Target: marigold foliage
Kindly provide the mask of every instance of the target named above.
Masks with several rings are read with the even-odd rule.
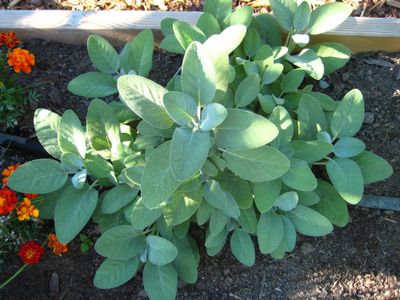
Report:
[[[18,254],[20,257],[23,263],[31,265],[39,263],[42,257],[45,252],[45,250],[40,244],[35,241],[28,241],[19,248]]]
[[[40,209],[46,209],[48,217],[53,215],[58,242],[66,244],[75,238],[92,217],[103,233],[95,245],[95,250],[106,258],[96,273],[94,284],[100,288],[113,288],[128,282],[144,264],[143,279],[145,289],[151,299],[174,299],[179,278],[191,284],[197,281],[200,256],[198,246],[190,234],[191,225],[196,224],[205,229],[205,250],[210,257],[218,254],[228,241],[234,257],[247,266],[254,265],[256,249],[251,236],[255,236],[260,252],[279,259],[295,249],[298,235],[323,236],[331,233],[335,226],[345,226],[349,220],[348,205],[355,205],[361,200],[365,184],[385,179],[392,174],[392,168],[385,160],[365,150],[365,144],[353,137],[361,127],[364,116],[364,101],[360,90],[351,90],[340,100],[312,90],[313,84],[305,85],[304,81],[318,80],[343,66],[350,59],[351,51],[338,43],[321,43],[308,47],[309,35],[325,32],[336,26],[350,14],[352,8],[342,3],[330,3],[312,12],[306,0],[299,6],[295,0],[270,0],[275,18],[267,14],[253,16],[251,8],[245,7],[232,11],[231,0],[206,0],[204,13],[195,26],[172,18],[163,20],[160,26],[165,37],[160,46],[169,52],[184,54],[181,68],[165,87],[146,78],[151,69],[154,40],[151,31],[145,30],[127,44],[119,54],[105,38],[93,35],[88,40],[89,56],[98,71],[82,74],[70,82],[67,89],[78,95],[94,98],[110,96],[117,93],[121,102],[108,103],[100,99],[93,99],[89,106],[85,126],[71,110],[61,115],[42,109],[36,110],[34,124],[39,141],[56,160],[40,159],[29,162],[14,171],[7,183],[19,192],[45,194]],[[290,32],[284,42],[282,30]]]

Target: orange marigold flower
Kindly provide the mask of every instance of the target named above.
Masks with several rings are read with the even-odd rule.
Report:
[[[5,169],[4,169],[2,173],[3,177],[3,182],[6,186],[8,182],[8,179],[11,175],[15,169],[17,169],[20,165],[18,164],[13,165],[9,166]]]
[[[26,264],[36,264],[39,262],[45,251],[43,247],[38,243],[34,241],[28,241],[19,248],[18,254],[23,262]]]
[[[9,67],[13,67],[14,71],[18,73],[22,71],[21,70],[25,73],[29,73],[31,72],[31,68],[35,63],[35,58],[33,54],[32,54],[27,50],[19,48],[15,48],[13,51],[7,54],[8,62],[7,60]]]
[[[7,33],[0,33],[0,46],[4,44],[6,45],[6,47],[10,49],[11,48],[15,47],[16,45],[21,43],[21,40],[15,37],[16,33],[14,32],[9,32]]]
[[[23,202],[19,203],[19,204],[16,211],[17,211],[18,219],[21,221],[28,220],[32,217],[33,217],[37,218],[39,215],[39,211],[31,202],[29,198],[24,198]]]
[[[59,255],[68,251],[68,248],[67,244],[63,244],[59,242],[55,234],[49,234],[48,239],[48,247],[51,248],[52,248],[53,253]]]
[[[5,186],[4,187],[0,189],[0,215],[5,215],[11,212],[14,208],[18,200],[16,192],[12,191]]]

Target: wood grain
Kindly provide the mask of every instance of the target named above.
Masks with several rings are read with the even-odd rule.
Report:
[[[104,11],[94,12],[47,10],[26,11],[20,10],[0,10],[0,31],[16,31],[21,38],[26,39],[40,38],[58,42],[74,44],[85,44],[89,34],[99,34],[110,40],[114,45],[121,45],[133,37],[143,29],[154,29],[157,41],[161,40],[160,25],[161,20],[167,17],[174,18],[195,24],[202,12],[169,12],[147,11]],[[325,34],[312,37],[312,42],[331,41],[341,42],[355,52],[366,51],[400,51],[400,19],[350,17],[338,27]]]

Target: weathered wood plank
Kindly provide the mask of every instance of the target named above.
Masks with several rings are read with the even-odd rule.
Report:
[[[167,17],[175,18],[195,24],[202,12],[169,12],[147,11],[106,11],[92,12],[48,10],[25,11],[2,10],[0,14],[0,31],[17,31],[20,37],[24,39],[30,39],[37,38],[73,44],[85,44],[88,34],[101,34],[115,44],[121,44],[130,39],[143,29],[151,29],[155,31],[157,41],[161,39],[160,26],[161,20]],[[311,42],[330,41],[341,42],[355,52],[366,51],[400,51],[400,19],[372,18],[365,18],[351,17],[335,29],[323,35],[313,37]]]

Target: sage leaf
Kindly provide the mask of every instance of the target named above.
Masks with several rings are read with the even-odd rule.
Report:
[[[55,160],[49,159],[36,159],[28,162],[17,168],[10,176],[7,184],[9,188],[17,192],[23,193],[46,194],[56,191],[63,187],[68,178],[68,174],[61,164]]]
[[[142,230],[154,223],[156,220],[160,218],[163,212],[163,208],[161,207],[151,209],[146,207],[143,202],[142,198],[139,198],[136,202],[131,212],[130,219],[132,225],[135,229]]]
[[[102,234],[95,244],[95,249],[97,253],[108,258],[119,260],[125,260],[130,259],[138,255],[145,249],[146,245],[146,239],[142,232],[137,230],[130,225],[119,225],[121,226],[116,226],[108,230]]]
[[[120,58],[117,52],[113,47],[107,40],[100,36],[96,35],[90,35],[87,41],[87,48],[90,59],[95,66],[99,70],[103,73],[117,73],[120,65]]]
[[[136,75],[123,75],[118,80],[118,89],[122,101],[135,113],[148,123],[157,128],[163,129],[167,129],[171,127],[173,123],[173,121],[163,107],[163,98],[167,90],[163,87],[152,81],[143,77]]]
[[[330,154],[334,150],[333,145],[324,141],[316,140],[311,141],[295,140],[290,143],[289,145],[294,151],[293,157],[303,160],[310,164],[311,163],[319,161]]]
[[[147,262],[144,267],[143,276],[143,282],[145,290],[150,299],[155,300],[172,300],[176,298],[177,286],[177,273],[175,269],[171,264],[160,266]]]
[[[134,189],[127,185],[118,185],[107,192],[104,197],[101,203],[101,211],[106,214],[111,214],[116,212],[134,200],[137,195],[139,191],[136,189]]]
[[[312,140],[316,139],[318,132],[327,130],[327,122],[324,114],[318,102],[311,96],[306,94],[301,97],[298,107],[297,111],[298,119],[298,123],[299,136],[306,140]]]
[[[273,180],[278,178],[285,174],[289,169],[290,163],[286,156],[274,148],[269,146],[265,146],[254,149],[246,150],[224,150],[223,157],[226,160],[228,169],[229,169],[241,178],[254,182],[260,182]]]
[[[196,283],[198,276],[198,265],[196,259],[196,255],[198,255],[198,249],[193,247],[190,243],[187,238],[180,238],[174,235],[173,234],[172,241],[178,249],[178,254],[173,263],[174,266],[178,274],[178,277],[188,283]]]
[[[86,170],[82,170],[78,172],[71,178],[72,185],[77,189],[81,189],[83,188],[85,183],[86,183],[87,176],[87,172]]]
[[[251,207],[253,203],[253,195],[252,188],[251,184],[247,181],[229,172],[226,171],[221,173],[216,179],[220,184],[222,189],[232,195],[235,201],[241,209],[247,209]]]
[[[177,123],[182,126],[188,126],[192,121],[196,115],[197,111],[197,105],[193,98],[186,94],[179,92],[173,91],[169,91],[164,95],[163,99],[163,103],[165,108],[167,112],[173,120]]]
[[[303,81],[304,79],[305,73],[303,70],[299,69],[296,69],[289,71],[283,78],[280,84],[282,92],[283,93],[295,92]]]
[[[296,243],[296,231],[295,227],[292,222],[289,218],[283,215],[280,215],[281,218],[283,222],[284,231],[284,235],[283,239],[285,240],[285,247],[286,245],[285,251],[289,252],[294,250]]]
[[[202,31],[196,26],[183,21],[177,21],[173,23],[173,31],[175,35],[175,36],[180,44],[184,49],[187,49],[191,43],[196,41],[202,43],[206,40],[206,37]]]
[[[85,133],[79,119],[75,113],[70,110],[64,111],[64,113],[60,121],[58,136],[58,142],[60,149],[64,152],[68,152],[76,154],[83,158],[85,157],[86,151],[86,145],[85,140],[86,138]]]
[[[250,74],[241,82],[237,88],[235,95],[235,104],[239,107],[243,107],[249,105],[257,96],[259,91],[260,85],[260,79],[258,75],[259,74]]]
[[[135,36],[135,38],[126,44],[123,49],[120,55],[121,61],[121,66],[123,70],[127,73],[131,70],[135,71],[137,75],[147,77],[152,67],[153,54],[154,48],[154,37],[152,31],[148,29],[145,29]]]
[[[339,25],[350,15],[352,11],[352,7],[347,4],[339,2],[329,3],[320,6],[315,9],[311,14],[311,18],[308,33],[314,35],[320,34],[328,31],[334,28]]]
[[[303,192],[305,191],[297,191],[298,195],[299,195],[299,199],[298,203],[301,205],[306,206],[311,206],[316,204],[320,201],[320,197],[318,195],[315,191]]]
[[[213,35],[218,34],[221,32],[220,26],[217,19],[211,14],[206,12],[204,12],[200,17],[197,23],[197,27],[203,32],[206,37],[209,37]]]
[[[282,218],[273,211],[268,211],[268,212],[261,214],[258,222],[257,233],[259,248],[261,253],[266,254],[270,253],[277,249],[283,238],[284,230]]]
[[[88,186],[78,190],[71,186],[64,190],[56,204],[54,220],[57,238],[61,243],[66,244],[75,238],[88,222],[92,216],[97,205],[98,199],[98,192]]]
[[[286,55],[285,58],[290,62],[296,66],[303,70],[314,79],[319,80],[323,77],[325,71],[324,69],[324,65],[321,59],[313,50],[309,49],[303,49],[299,54],[295,55]]]
[[[231,0],[217,0],[213,1],[205,1],[204,6],[204,11],[205,13],[209,13],[215,17],[218,21],[222,21],[224,19],[231,13],[232,9],[232,4]]]
[[[281,188],[281,182],[280,178],[275,180],[262,182],[258,182],[254,184],[254,198],[257,209],[262,213],[265,213],[269,211],[277,200],[280,194]]]
[[[278,63],[275,63],[270,65],[265,69],[262,80],[263,85],[264,84],[270,84],[276,81],[282,73],[284,68],[282,64]]]
[[[364,152],[357,156],[352,158],[358,165],[360,167],[365,184],[368,184],[382,180],[383,180],[389,177],[393,174],[393,169],[391,165],[385,160],[381,157],[373,153],[368,151],[364,151]]]
[[[173,261],[176,257],[178,253],[178,250],[175,245],[168,240],[164,238],[158,236],[152,235],[147,235],[146,240],[148,247],[148,260],[153,264],[160,266],[165,265]]]
[[[278,137],[270,143],[277,148],[288,145],[293,137],[294,130],[293,126],[293,122],[287,110],[282,106],[276,106],[272,111],[269,117],[270,121],[275,124],[279,131]]]
[[[361,153],[365,150],[365,145],[361,140],[354,138],[348,137],[346,138],[342,138],[338,140],[334,146],[334,153],[337,157],[346,158],[353,157]]]
[[[211,143],[211,141],[209,133],[187,128],[176,128],[171,142],[170,157],[170,165],[173,176],[179,181],[183,181],[195,175],[203,166],[207,158]]]
[[[297,193],[293,191],[288,191],[290,192],[286,192],[280,195],[277,200],[274,204],[276,206],[280,209],[284,211],[290,211],[294,209],[297,205],[298,203],[299,197]]]
[[[296,10],[293,17],[293,26],[296,31],[297,32],[301,32],[307,28],[310,22],[311,13],[311,9],[309,4],[307,1],[303,1]]]
[[[288,212],[286,214],[294,225],[296,229],[296,231],[304,235],[311,236],[323,236],[328,234],[332,232],[333,227],[330,221],[325,217],[319,213],[312,209],[302,205],[298,205],[295,209]]]
[[[349,215],[346,202],[337,192],[333,186],[327,182],[322,180],[318,180],[318,187],[316,191],[319,194],[320,201],[315,205],[311,207],[318,212],[323,215],[333,224],[338,226],[343,227],[348,223],[349,219]]]
[[[113,166],[106,160],[98,156],[96,156],[88,154],[85,158],[84,163],[84,165],[87,170],[89,175],[93,175],[98,178],[107,178],[112,175],[114,171]]]
[[[34,116],[34,126],[37,137],[40,143],[46,151],[56,159],[61,159],[62,152],[58,145],[57,137],[58,135],[58,130],[61,118],[59,115],[48,110],[44,109],[36,109]]]
[[[250,25],[252,19],[253,11],[252,7],[248,6],[242,6],[234,11],[234,12],[228,15],[222,22],[225,27],[225,28],[233,25],[237,25],[240,24],[246,26],[246,27]]]
[[[109,289],[117,287],[122,285],[127,282],[134,277],[139,267],[139,261],[136,257],[131,259],[124,261],[110,259],[106,259],[100,266],[96,272],[94,279],[94,284],[97,288],[104,289]]]
[[[238,109],[228,109],[228,115],[223,123],[216,128],[215,133],[215,144],[220,147],[232,150],[240,150],[256,148],[260,147],[272,141],[277,137],[279,132],[275,125],[264,117],[249,111]]]
[[[314,175],[306,162],[295,158],[290,158],[290,168],[288,172],[282,176],[282,181],[288,186],[294,189],[302,191],[310,191],[314,190],[317,186],[317,181]]]
[[[149,208],[155,208],[159,206],[169,198],[173,194],[180,184],[174,177],[170,167],[170,142],[164,143],[152,152],[144,170],[141,185],[141,195],[145,206]]]
[[[271,6],[274,14],[274,16],[279,24],[284,30],[289,31],[292,29],[292,21],[297,8],[297,4],[296,1],[292,0],[271,0],[270,3]]]
[[[247,32],[244,41],[243,45],[245,53],[248,57],[253,57],[261,46],[261,40],[259,35],[256,29],[252,28],[250,28]]]
[[[207,105],[206,105],[203,110],[201,116],[200,130],[205,131],[209,131],[219,126],[226,118],[228,114],[228,112],[224,106],[218,103],[211,103]]]
[[[194,215],[199,207],[202,199],[201,191],[202,190],[198,189],[193,191],[184,193],[179,190],[173,195],[171,202],[167,203],[163,211],[164,218],[168,226],[172,227],[180,224],[190,219],[192,215]]]
[[[110,159],[112,155],[112,152],[116,152],[116,148],[120,143],[120,133],[119,122],[112,109],[107,103],[99,99],[95,99],[91,101],[88,109],[86,121],[86,126],[87,134],[91,148],[97,151],[105,158]]]
[[[115,80],[111,74],[106,74],[98,72],[90,72],[79,75],[75,78],[69,82],[67,89],[72,93],[79,96],[91,98],[97,98],[106,97],[114,94],[118,92],[117,85]]]
[[[242,229],[238,228],[233,231],[230,241],[230,247],[233,254],[241,263],[247,266],[252,266],[255,262],[255,252],[254,245],[249,234]]]
[[[258,25],[257,28],[261,36],[262,40],[272,47],[279,46],[282,44],[282,32],[280,26],[276,20],[276,18],[269,14],[265,13],[261,13],[254,16],[255,23]],[[285,14],[282,18],[286,18]]]
[[[347,137],[351,137],[357,133],[361,127],[364,117],[364,101],[363,97],[361,93],[358,89],[353,89],[345,95],[343,99],[339,104],[336,109],[332,117],[330,126],[334,139],[338,137],[340,138]]]
[[[257,218],[255,210],[252,205],[250,208],[246,209],[242,209],[240,210],[240,214],[239,223],[245,231],[251,234],[255,234],[257,229]]]
[[[349,159],[341,158],[337,158],[333,160],[329,160],[326,166],[326,170],[333,185],[341,197],[345,200],[351,204],[357,204],[362,198],[363,193],[364,189],[364,182],[362,174],[360,169],[358,165],[353,161]]]
[[[198,42],[193,42],[188,48],[183,59],[181,79],[182,81],[182,91],[191,96],[196,100],[198,104],[203,106],[209,103],[214,99],[216,90],[215,75],[215,71],[213,63],[204,46]]]
[[[314,44],[311,48],[321,59],[324,65],[324,75],[328,75],[343,67],[349,60],[351,56],[351,52],[348,48],[341,44],[332,42],[323,42],[325,43]]]

